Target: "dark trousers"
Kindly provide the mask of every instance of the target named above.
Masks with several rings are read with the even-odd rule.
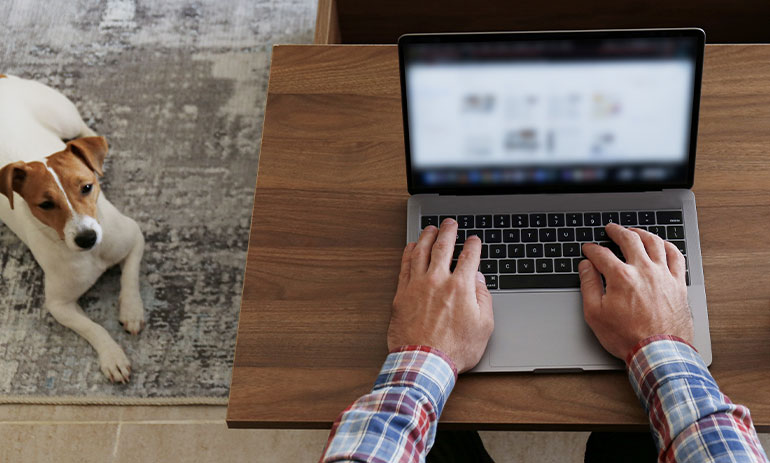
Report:
[[[657,451],[652,436],[649,432],[641,433],[619,433],[595,432],[590,435],[586,444],[585,463],[613,463],[617,462],[632,463],[654,463],[657,459]],[[479,435],[476,431],[445,431],[439,430],[437,434],[434,444],[426,458],[426,463],[495,463],[484,447]]]

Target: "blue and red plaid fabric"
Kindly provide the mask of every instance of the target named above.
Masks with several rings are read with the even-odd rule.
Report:
[[[651,428],[660,452],[659,462],[768,462],[752,424],[748,409],[734,404],[721,393],[697,352],[682,340],[669,336],[655,336],[640,343],[628,359],[630,382],[650,418]],[[456,380],[457,373],[449,359],[441,352],[426,346],[406,346],[388,356],[371,392],[357,400],[339,416],[333,427],[321,462],[422,462],[433,444],[437,422]]]
[[[679,338],[672,336],[654,336],[641,342],[627,361],[629,378],[632,386],[649,417],[652,432],[659,450],[659,462],[768,462],[752,423],[749,411],[746,407],[733,404],[728,397],[722,394],[703,361],[694,348]]]

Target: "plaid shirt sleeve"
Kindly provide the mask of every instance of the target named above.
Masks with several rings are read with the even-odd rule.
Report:
[[[457,379],[457,372],[451,360],[438,350],[425,346],[406,346],[388,355],[371,392],[356,401],[338,417],[332,428],[321,462],[394,462],[402,463],[423,461],[435,438],[436,424]]]
[[[728,397],[722,394],[699,354],[688,344],[679,338],[671,336],[654,336],[641,342],[627,359],[630,381],[637,396],[648,414],[652,430],[659,452],[659,462],[768,462],[752,423],[749,411],[746,407],[733,404]]]

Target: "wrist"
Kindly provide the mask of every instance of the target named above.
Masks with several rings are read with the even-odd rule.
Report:
[[[675,335],[653,335],[645,338],[636,343],[629,352],[626,356],[624,360],[627,367],[631,363],[633,359],[640,350],[653,342],[661,340],[667,340],[681,342],[687,345],[697,352],[694,346],[687,341],[682,338]]]
[[[404,345],[390,350],[389,354],[411,351],[420,351],[435,355],[442,359],[451,369],[456,380],[458,375],[458,371],[454,362],[445,352],[437,348],[425,345]]]

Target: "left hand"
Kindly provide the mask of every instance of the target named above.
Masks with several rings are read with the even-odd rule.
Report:
[[[387,337],[389,350],[393,350],[405,345],[425,345],[440,350],[452,360],[459,374],[472,368],[480,361],[494,327],[491,295],[486,286],[484,276],[477,271],[480,262],[481,242],[475,235],[467,239],[454,272],[449,272],[458,226],[455,220],[446,219],[439,230],[432,226],[424,229],[417,243],[409,243],[405,249]]]

